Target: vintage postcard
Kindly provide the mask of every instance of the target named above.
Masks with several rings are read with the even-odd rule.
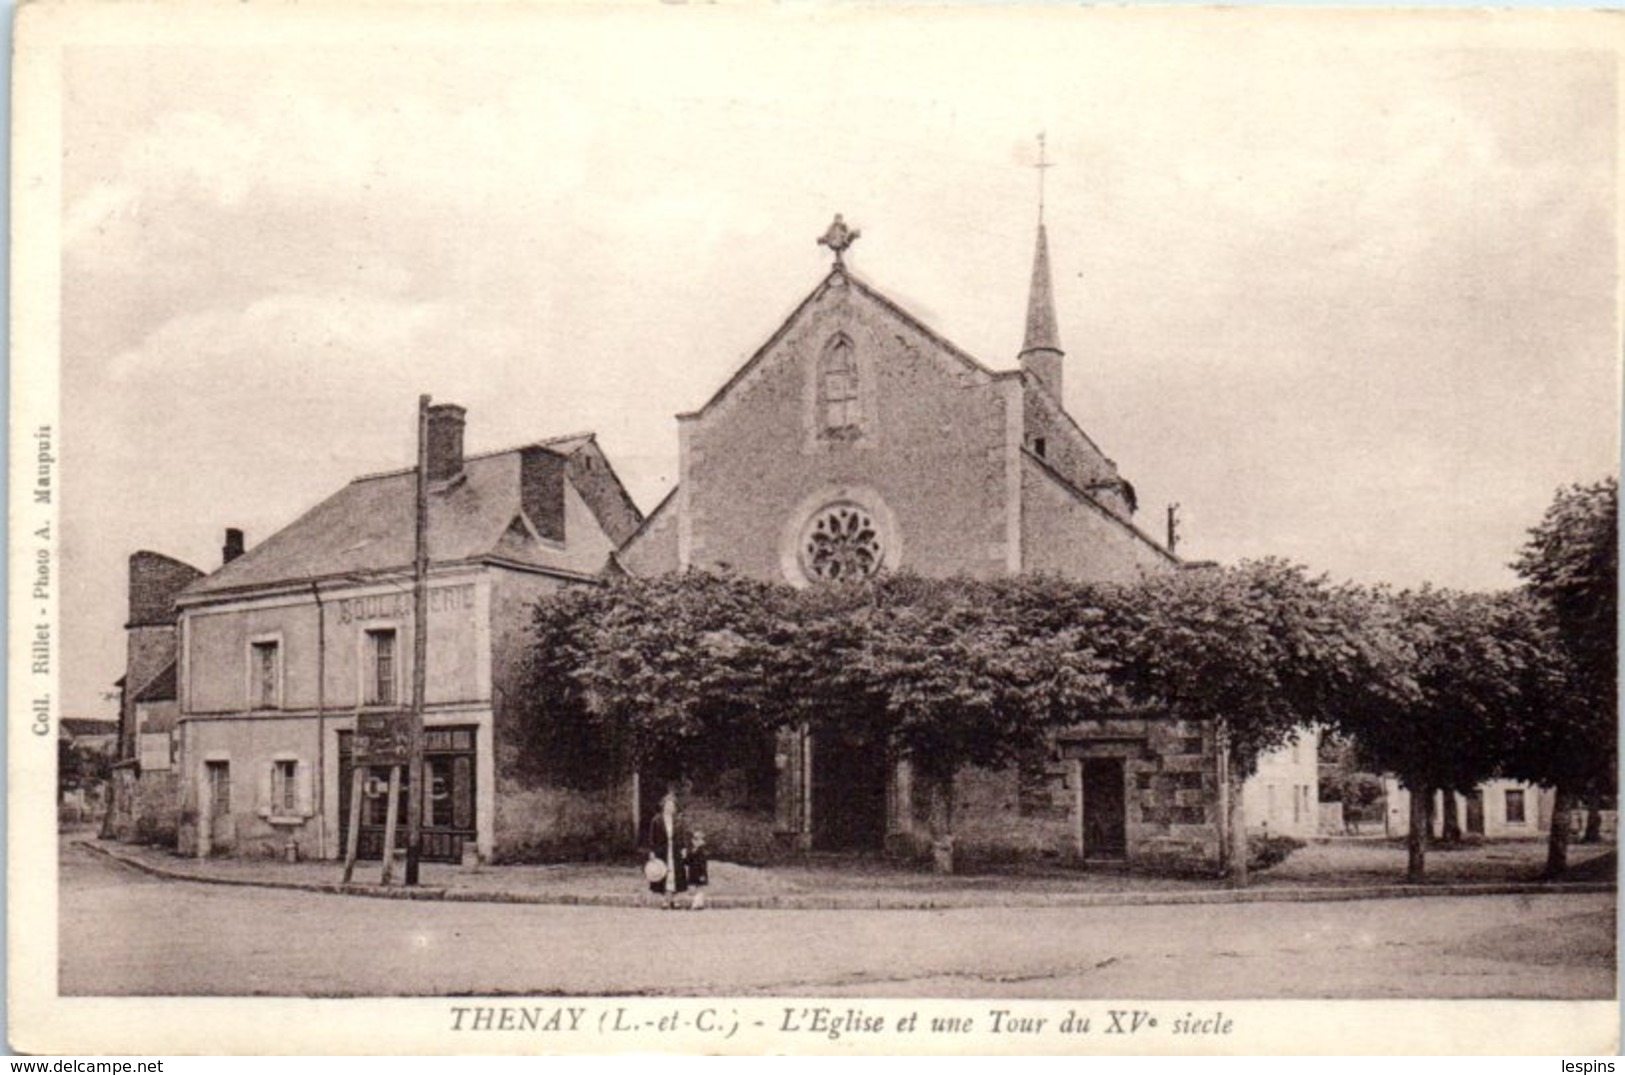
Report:
[[[1615,618],[1619,411],[1620,18],[1601,13],[1085,9],[1063,6],[65,3],[21,6],[13,97],[9,889],[10,1046],[32,1053],[1613,1053],[1617,1047]]]

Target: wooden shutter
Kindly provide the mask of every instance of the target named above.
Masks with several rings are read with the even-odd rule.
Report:
[[[313,777],[313,767],[303,762],[296,762],[295,767],[296,805],[298,816],[309,817],[314,814]]]
[[[474,793],[473,758],[466,756],[454,757],[452,764],[452,783],[453,827],[460,829],[471,829],[475,826],[473,797]]]
[[[276,812],[273,796],[273,776],[276,763],[272,761],[259,766],[257,787],[256,806],[256,812],[261,818],[273,816]]]

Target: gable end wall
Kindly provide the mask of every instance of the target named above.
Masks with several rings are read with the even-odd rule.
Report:
[[[726,567],[757,578],[783,580],[784,544],[794,545],[802,518],[828,500],[872,495],[882,502],[899,529],[892,544],[903,550],[897,566],[930,575],[965,574],[984,577],[1007,572],[1012,558],[1008,518],[1013,509],[1007,437],[1011,400],[992,376],[976,369],[854,287],[831,287],[809,303],[750,373],[704,411],[682,423],[684,452],[679,529],[686,532],[685,565],[703,568]],[[845,443],[823,436],[818,408],[808,402],[818,383],[817,361],[837,332],[853,340],[866,392],[861,435]]]

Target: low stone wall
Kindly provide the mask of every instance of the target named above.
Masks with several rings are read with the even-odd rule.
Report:
[[[617,860],[633,856],[647,839],[648,821],[658,807],[658,798],[646,798],[640,803],[641,821],[634,827],[629,789],[625,787],[601,791],[586,791],[553,786],[527,787],[511,782],[498,786],[494,860],[500,863],[530,863]],[[787,854],[775,838],[772,812],[747,810],[704,795],[682,794],[679,799],[684,825],[689,832],[704,831],[712,857],[738,863],[757,864],[783,859]]]
[[[137,775],[133,769],[115,770],[112,783],[112,801],[103,834],[123,842],[158,845],[172,848],[176,846],[180,807],[180,782],[177,774],[171,771],[148,772]]]
[[[1075,858],[1069,790],[1065,769],[1030,758],[1026,763],[997,770],[975,768],[962,771],[956,779],[955,847],[959,868],[1019,861],[1056,862]],[[916,831],[926,839],[916,841],[922,851],[929,847],[928,802],[916,802]]]

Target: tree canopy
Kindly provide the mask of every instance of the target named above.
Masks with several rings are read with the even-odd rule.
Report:
[[[954,774],[966,766],[1000,767],[1044,743],[1050,730],[1087,717],[1148,710],[1220,727],[1237,787],[1264,754],[1309,725],[1331,728],[1355,739],[1368,766],[1396,773],[1415,791],[1468,790],[1498,773],[1548,784],[1595,785],[1611,775],[1615,678],[1616,490],[1612,481],[1562,491],[1516,564],[1529,586],[1517,593],[1473,594],[1427,588],[1401,592],[1336,584],[1281,559],[1171,571],[1123,585],[1088,585],[1032,574],[994,580],[930,579],[904,573],[802,588],[697,572],[565,590],[538,603],[522,701],[531,712],[510,731],[514,748],[564,779],[602,779],[637,768],[679,776],[775,729],[806,723],[908,757],[928,784],[951,795]]]
[[[1592,795],[1612,795],[1615,776],[1617,695],[1617,594],[1618,502],[1617,481],[1611,478],[1589,486],[1577,485],[1560,489],[1514,565],[1530,595],[1548,617],[1552,630],[1554,668],[1562,675],[1548,706],[1515,729],[1518,741],[1508,768],[1511,775]]]

